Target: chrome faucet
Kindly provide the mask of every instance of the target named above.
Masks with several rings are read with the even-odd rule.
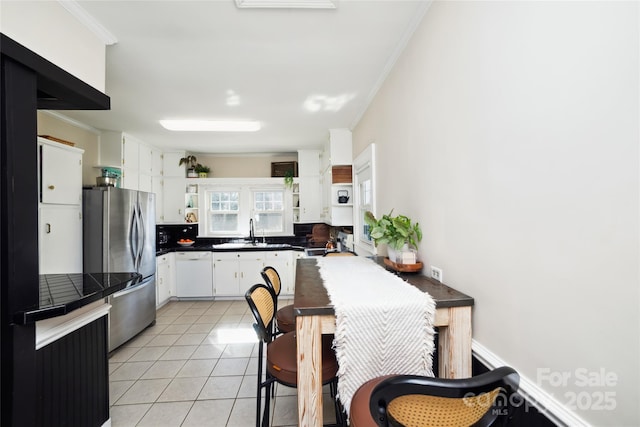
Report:
[[[249,233],[250,233],[249,237],[251,244],[255,244],[255,235],[253,222],[253,218],[251,218],[249,222],[249,226],[250,228]]]

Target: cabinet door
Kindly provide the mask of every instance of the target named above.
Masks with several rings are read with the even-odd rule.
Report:
[[[41,274],[83,273],[82,243],[82,207],[70,205],[41,205],[39,209],[39,273]]]
[[[293,275],[292,262],[292,255],[291,251],[275,251],[273,252],[267,252],[265,257],[264,264],[266,266],[270,266],[276,269],[280,277],[281,283],[281,294],[288,295],[293,294],[294,288],[294,284],[292,280]]]
[[[239,260],[239,295],[243,295],[254,285],[258,283],[265,283],[261,275],[262,268],[264,267],[262,256],[260,252],[244,252]]]
[[[121,180],[121,187],[126,189],[137,190],[139,189],[139,171],[136,169],[125,167],[123,170]]]
[[[153,150],[151,146],[145,144],[139,143],[139,160],[138,167],[141,174],[148,175],[153,175]]]
[[[43,144],[41,147],[41,203],[80,205],[82,198],[82,150],[71,151],[61,147],[57,147]]]
[[[320,221],[321,217],[321,198],[317,196],[321,193],[320,181],[318,176],[311,176],[307,177],[300,177],[299,180],[300,222],[313,222]]]
[[[165,177],[163,185],[163,223],[185,223],[184,212],[184,199],[186,178],[169,178]]]
[[[186,156],[184,151],[181,152],[165,152],[163,155],[163,177],[177,177],[186,178],[186,172],[185,165],[179,165],[180,159]]]
[[[158,176],[154,176],[152,179],[152,188],[151,192],[155,193],[156,213],[156,223],[163,223],[164,211],[164,200],[163,181],[162,177]]]
[[[318,176],[320,172],[320,150],[298,150],[299,175],[300,177],[307,176]]]
[[[218,254],[214,253],[214,272],[215,296],[236,296],[240,295],[239,286],[238,263],[237,257],[233,253],[233,257],[229,257],[227,253],[223,254]]]
[[[127,135],[122,137],[122,166],[125,168],[135,170],[139,170],[139,164],[140,154],[139,156],[140,145],[139,141],[132,137]]]
[[[158,148],[154,147],[152,150],[152,166],[151,173],[153,177],[157,177],[162,175],[162,169],[163,155],[162,151]]]
[[[146,192],[152,192],[153,190],[153,179],[151,175],[146,175],[140,174],[138,178],[138,190]]]
[[[167,255],[157,257],[156,290],[157,288],[157,307],[161,306],[168,301],[171,295],[171,286],[170,279],[171,273],[169,261]]]

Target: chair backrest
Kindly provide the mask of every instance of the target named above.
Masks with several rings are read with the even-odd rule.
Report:
[[[269,343],[272,339],[273,321],[275,316],[275,296],[272,290],[263,284],[255,284],[244,294],[256,322],[254,328],[260,339]]]
[[[512,395],[517,391],[520,377],[516,371],[509,367],[502,367],[474,377],[462,379],[446,379],[407,375],[397,375],[384,380],[373,389],[369,403],[371,415],[379,426],[398,426],[415,427],[429,425],[456,426],[476,426],[483,427],[491,425],[499,416],[507,416]]]
[[[327,252],[323,255],[324,257],[337,256],[357,256],[357,254],[353,252],[347,251],[343,251],[341,252]]]
[[[261,275],[265,281],[267,285],[272,288],[273,292],[276,296],[276,297],[280,295],[281,289],[281,282],[279,274],[276,269],[270,266],[265,266],[261,272]]]

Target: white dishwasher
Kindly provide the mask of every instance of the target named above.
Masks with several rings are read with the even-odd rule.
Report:
[[[212,253],[208,251],[195,251],[191,252],[175,252],[176,272],[176,293],[178,298],[213,297],[213,272]]]

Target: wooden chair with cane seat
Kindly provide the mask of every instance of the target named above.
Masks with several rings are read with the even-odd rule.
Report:
[[[273,332],[273,322],[275,318],[275,296],[270,288],[263,284],[256,284],[247,291],[245,296],[255,320],[254,328],[260,340],[258,356],[256,426],[269,427],[270,398],[273,394],[275,382],[291,387],[297,387],[297,350],[295,332],[290,332],[274,337]],[[331,341],[323,338],[322,345],[322,384],[331,384],[331,393],[335,395],[337,380],[337,374],[338,366],[335,354],[331,346]],[[343,424],[342,408],[339,403],[335,400],[336,422],[339,426]],[[266,370],[263,381],[263,359],[266,346]],[[264,399],[264,411],[261,417],[262,392],[265,388]]]
[[[295,331],[296,326],[294,313],[292,304],[284,306],[279,309],[278,308],[277,300],[280,294],[282,285],[280,276],[276,269],[270,266],[265,266],[261,272],[261,275],[267,285],[273,292],[276,298],[275,302],[276,318],[274,333],[278,332],[285,333]]]
[[[507,420],[513,393],[517,391],[520,377],[516,371],[509,367],[502,367],[474,377],[462,379],[446,379],[408,375],[393,375],[372,379],[361,386],[353,396],[350,408],[350,427],[361,427],[402,426],[409,427],[440,426],[459,427],[476,426],[481,427],[490,426],[500,417],[503,421]]]

